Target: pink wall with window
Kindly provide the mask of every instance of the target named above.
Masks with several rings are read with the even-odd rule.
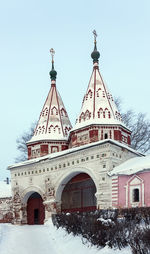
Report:
[[[146,206],[150,206],[150,173],[148,170],[147,172],[143,172],[137,173],[133,175],[119,175],[118,178],[118,198],[117,207],[121,207],[119,208],[125,207],[129,207]]]

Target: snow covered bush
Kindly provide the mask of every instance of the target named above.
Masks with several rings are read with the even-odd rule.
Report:
[[[108,210],[97,210],[93,212],[78,212],[70,214],[71,213],[64,213],[53,215],[53,222],[56,227],[61,227],[65,228],[68,233],[73,233],[73,235],[80,235],[87,240],[92,244],[98,247],[105,247],[106,245],[112,248],[121,249],[130,246],[133,254],[150,254],[150,227],[149,229],[150,221],[150,207],[147,208],[139,208]]]

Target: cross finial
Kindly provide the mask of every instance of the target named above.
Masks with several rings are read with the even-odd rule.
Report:
[[[96,30],[93,30],[94,39],[96,42],[96,39],[97,35]]]
[[[53,48],[51,48],[50,51],[52,58],[52,63],[54,60],[54,56],[55,52]]]

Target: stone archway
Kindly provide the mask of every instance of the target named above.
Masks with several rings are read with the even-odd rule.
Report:
[[[43,200],[40,194],[36,192],[33,192],[29,197],[27,201],[27,224],[31,225],[38,224],[44,224],[45,214],[45,208],[43,204]]]
[[[61,199],[61,211],[64,212],[86,211],[91,211],[96,209],[96,199],[95,195],[96,191],[96,187],[94,182],[90,176],[88,174],[84,173],[78,173],[77,175],[73,177],[66,183],[64,188],[62,192]]]

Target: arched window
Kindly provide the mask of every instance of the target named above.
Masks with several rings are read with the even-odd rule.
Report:
[[[51,133],[51,130],[54,128],[53,125],[50,125],[49,129],[48,127],[48,132]]]
[[[101,107],[97,113],[98,113],[98,118],[103,118],[101,117],[105,114],[104,113],[102,108]]]
[[[46,108],[45,111],[45,116],[49,115],[48,114],[48,108]]]
[[[137,188],[133,189],[133,202],[139,202],[140,201],[139,198],[139,190],[140,189]]]
[[[42,135],[44,133],[45,129],[44,125],[43,127],[42,125]]]
[[[42,115],[43,116],[47,116],[48,114],[48,108],[47,107],[43,110]]]
[[[85,116],[85,120],[86,120],[90,119],[91,115],[91,113],[87,110],[86,109]]]
[[[38,134],[41,134],[41,126],[39,126],[38,130]]]
[[[91,88],[88,92],[88,97],[89,95],[91,99],[92,97],[92,93]]]
[[[67,113],[63,107],[61,110],[61,115],[63,116],[67,116]]]
[[[106,132],[104,135],[104,139],[108,139],[108,134]]]
[[[80,121],[85,120],[85,116],[83,112],[82,112],[79,118],[79,122],[82,122]]]
[[[100,92],[101,88],[100,87],[97,91],[97,97],[101,96],[100,95]]]
[[[54,106],[51,110],[51,115],[58,115],[58,111],[56,107]]]

